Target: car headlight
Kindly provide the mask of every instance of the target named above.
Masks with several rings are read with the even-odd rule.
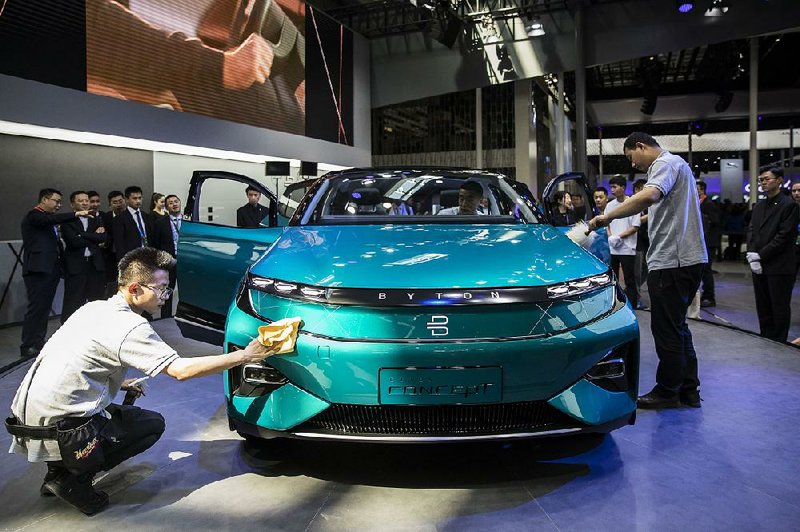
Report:
[[[324,302],[328,299],[329,290],[324,288],[257,276],[248,272],[246,282],[248,288],[279,296],[318,302]]]
[[[547,286],[547,294],[549,299],[559,299],[565,297],[572,296],[595,290],[602,287],[611,286],[614,282],[614,278],[611,272],[608,272],[553,285]]]

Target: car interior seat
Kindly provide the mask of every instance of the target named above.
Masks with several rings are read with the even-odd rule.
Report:
[[[459,204],[459,190],[457,189],[455,190],[447,190],[440,192],[439,198],[440,210],[452,207],[457,207]]]
[[[382,203],[382,195],[378,188],[371,187],[363,187],[355,189],[354,191],[350,194],[357,206],[357,213],[362,214],[382,214],[384,211],[378,210],[378,206]]]

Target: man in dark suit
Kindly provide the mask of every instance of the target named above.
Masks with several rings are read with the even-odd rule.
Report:
[[[65,269],[64,297],[61,318],[62,324],[79,308],[87,302],[101,299],[104,291],[104,260],[99,245],[106,241],[105,229],[100,218],[95,216],[81,218],[62,224],[62,234],[65,245],[64,257]],[[70,196],[71,205],[74,211],[91,211],[88,193],[81,191],[75,191]]]
[[[72,213],[56,214],[61,204],[62,195],[58,190],[47,188],[40,191],[38,204],[26,214],[21,224],[21,229],[23,240],[23,278],[26,288],[28,303],[23,323],[20,349],[22,357],[36,356],[44,344],[47,331],[47,323],[52,303],[61,276],[61,257],[62,253],[59,224],[88,216],[89,212],[85,210]]]
[[[182,221],[181,210],[181,200],[175,195],[168,195],[165,199],[165,204],[167,215],[158,218],[154,224],[154,241],[153,246],[170,254],[173,258],[177,258],[177,248]],[[173,297],[172,293],[161,308],[161,318],[167,318],[172,317],[173,303]],[[176,284],[176,267],[169,269],[169,287],[174,291]]]
[[[129,186],[125,190],[126,209],[114,218],[112,225],[112,239],[117,263],[128,252],[134,249],[147,246],[153,232],[152,219],[149,214],[141,211],[142,197],[142,189],[137,186]]]
[[[101,246],[103,249],[105,276],[106,283],[105,296],[110,297],[117,292],[118,288],[117,283],[117,260],[113,244],[113,221],[116,217],[124,212],[126,208],[126,202],[122,191],[115,190],[108,193],[108,202],[109,210],[102,213],[102,221],[106,231],[106,242]]]
[[[259,204],[261,194],[259,190],[249,185],[246,189],[246,194],[248,199],[248,203],[237,209],[237,226],[244,228],[255,228],[260,227],[260,222],[267,216],[269,211],[267,207]]]
[[[794,247],[797,236],[797,226],[800,219],[800,207],[788,196],[782,193],[783,173],[782,167],[773,167],[760,173],[759,180],[760,186],[767,197],[754,205],[751,221],[748,230],[747,259],[753,272],[753,282],[761,336],[786,343],[790,324],[790,305],[795,276],[795,258]]]
[[[101,203],[100,194],[96,191],[90,190],[86,192],[88,199],[88,207],[92,214],[92,216],[101,216],[104,214],[101,208]]]
[[[715,297],[715,287],[712,266],[713,259],[717,255],[720,243],[721,235],[721,213],[720,206],[709,198],[706,193],[707,187],[706,183],[702,181],[696,181],[700,203],[701,212],[704,220],[704,231],[705,243],[708,256],[708,262],[703,271],[702,276],[702,284],[701,307],[712,307],[716,306]]]

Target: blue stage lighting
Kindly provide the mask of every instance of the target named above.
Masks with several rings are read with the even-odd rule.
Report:
[[[680,13],[687,13],[691,11],[694,7],[694,2],[690,1],[678,0],[677,3],[677,8]]]

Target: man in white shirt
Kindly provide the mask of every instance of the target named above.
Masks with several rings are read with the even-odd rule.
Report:
[[[637,236],[637,232],[641,224],[639,213],[633,215],[612,220],[608,226],[608,238],[611,256],[611,267],[619,279],[620,267],[624,277],[625,287],[625,292],[632,307],[636,309],[638,305],[638,290],[635,278],[635,263]],[[607,205],[604,211],[604,215],[609,215],[620,206],[627,198],[625,193],[627,183],[625,177],[617,176],[609,181],[611,193],[614,197]]]
[[[164,419],[160,414],[133,406],[111,404],[119,390],[129,390],[138,395],[142,389],[126,378],[128,368],[135,368],[151,378],[162,372],[180,381],[208,375],[246,363],[259,361],[273,354],[255,340],[244,349],[224,354],[183,359],[160,338],[141,313],[155,313],[170,295],[168,270],[174,266],[174,259],[165,252],[147,247],[130,251],[119,263],[118,293],[107,300],[90,302],[79,309],[47,342],[20,385],[13,402],[9,430],[14,435],[10,451],[26,455],[30,462],[47,462],[48,470],[40,490],[43,495],[55,495],[88,515],[96,514],[108,504],[107,494],[93,490],[92,478],[99,470],[109,470],[123,461],[148,449],[159,439],[165,428]],[[62,431],[86,426],[91,433],[75,456],[62,454]],[[58,436],[53,435],[55,425],[59,430]]]

